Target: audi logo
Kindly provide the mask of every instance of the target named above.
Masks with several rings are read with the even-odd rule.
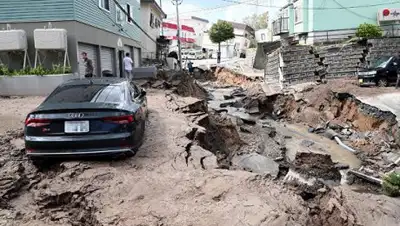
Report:
[[[70,113],[69,112],[68,117],[73,118],[81,118],[85,116],[85,114],[83,113]]]

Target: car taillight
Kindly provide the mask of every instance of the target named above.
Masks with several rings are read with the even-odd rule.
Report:
[[[25,122],[25,126],[30,127],[40,127],[45,126],[50,124],[51,120],[47,119],[37,118],[27,118]]]
[[[107,117],[103,119],[105,122],[109,122],[119,124],[127,124],[132,123],[134,119],[132,115],[128,115],[126,116],[121,116]]]

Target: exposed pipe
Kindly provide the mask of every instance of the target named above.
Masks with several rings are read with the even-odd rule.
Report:
[[[334,138],[335,140],[340,146],[353,153],[357,152],[357,151],[343,143],[336,135]]]

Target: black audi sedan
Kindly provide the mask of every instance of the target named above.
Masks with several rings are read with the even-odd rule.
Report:
[[[143,142],[146,121],[148,112],[146,92],[127,80],[111,79],[84,79],[70,80],[58,86],[37,108],[27,115],[24,132],[26,155],[36,163],[55,157],[70,157],[91,156],[125,154],[132,157]]]

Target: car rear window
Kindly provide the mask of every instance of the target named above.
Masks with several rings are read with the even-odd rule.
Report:
[[[49,95],[45,102],[48,103],[80,103],[85,102],[108,103],[119,103],[125,100],[125,93],[123,87],[116,85],[74,85],[72,86],[65,86],[58,88]]]

